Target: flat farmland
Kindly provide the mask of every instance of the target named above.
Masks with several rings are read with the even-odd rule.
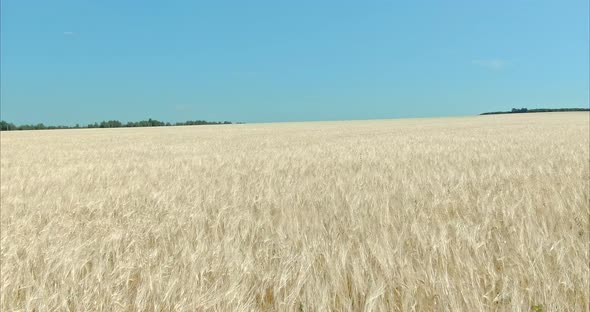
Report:
[[[583,112],[496,115],[448,118],[229,125],[225,126],[19,131],[1,132],[1,269],[0,310],[5,311],[209,311],[475,311],[498,310],[589,311],[590,221],[590,114]]]

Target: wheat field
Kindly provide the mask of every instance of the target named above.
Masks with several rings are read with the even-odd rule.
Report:
[[[510,311],[589,311],[590,177],[590,118],[588,113],[542,113],[448,118],[261,124],[214,126],[1,132],[1,311]]]

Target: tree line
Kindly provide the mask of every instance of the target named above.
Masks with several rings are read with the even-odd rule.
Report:
[[[217,122],[211,122],[203,120],[197,120],[172,123],[155,120],[150,118],[150,119],[141,121],[124,123],[118,120],[110,120],[84,125],[77,124],[73,126],[60,125],[56,126],[47,126],[42,123],[36,124],[30,124],[18,125],[2,120],[0,123],[0,131],[29,130],[63,129],[99,128],[115,128],[138,127],[155,127],[178,126],[207,125],[233,124],[229,121]],[[238,124],[242,124],[239,121]]]
[[[537,109],[517,108],[512,108],[512,110],[510,111],[506,111],[486,112],[479,115],[483,115],[501,114],[522,113],[529,113],[550,112],[563,112],[584,111],[590,111],[590,108],[563,108],[553,109],[541,108]]]

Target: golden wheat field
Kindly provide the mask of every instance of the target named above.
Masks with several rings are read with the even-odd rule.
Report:
[[[590,118],[588,113],[548,113],[447,118],[231,125],[215,126],[1,132],[1,311],[492,311],[588,311],[590,306],[589,246],[590,240]]]

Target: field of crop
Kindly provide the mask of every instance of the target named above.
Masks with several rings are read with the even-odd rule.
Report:
[[[590,115],[586,113],[542,113],[449,118],[181,127],[1,132],[1,310],[140,311],[254,311],[477,311],[486,310],[541,311],[588,311],[590,307],[590,192]]]

